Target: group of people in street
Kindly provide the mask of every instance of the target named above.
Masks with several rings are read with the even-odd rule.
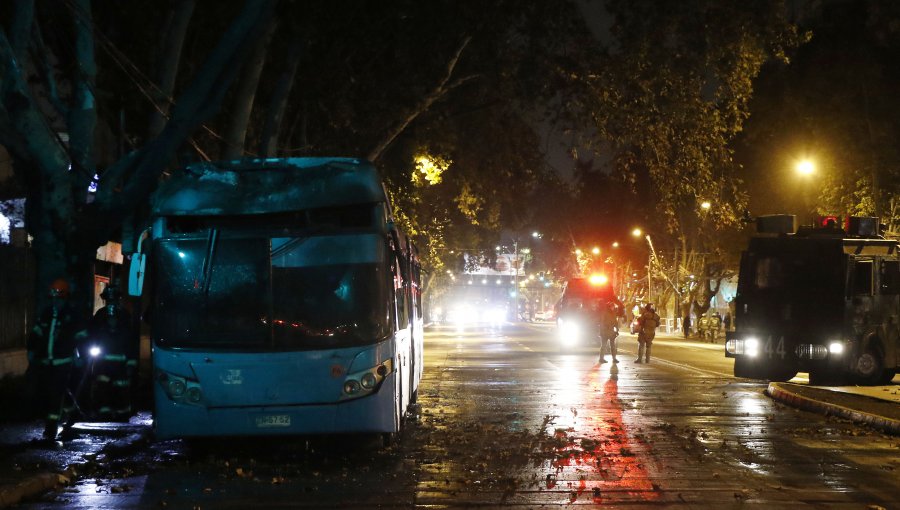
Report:
[[[70,299],[70,285],[64,278],[53,280],[49,288],[49,302],[37,319],[28,337],[26,346],[29,364],[26,376],[33,393],[33,401],[45,422],[43,439],[56,440],[61,428],[66,435],[78,419],[104,421],[127,421],[132,414],[132,391],[136,377],[139,345],[130,314],[122,306],[122,295],[116,282],[108,285],[100,295],[106,305],[86,320],[78,314]]]
[[[614,299],[599,307],[597,319],[601,344],[601,350],[598,363],[606,363],[605,353],[609,352],[611,356],[611,363],[618,364],[617,353],[618,320],[625,317],[624,307],[620,300]],[[652,342],[655,337],[656,330],[660,323],[660,318],[652,304],[648,303],[641,310],[638,319],[638,356],[634,363],[649,363]]]

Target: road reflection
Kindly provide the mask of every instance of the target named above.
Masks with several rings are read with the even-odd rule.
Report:
[[[606,368],[595,364],[585,374],[583,362],[573,357],[561,361],[557,369],[556,401],[564,411],[552,421],[550,433],[551,454],[544,467],[550,472],[545,479],[546,489],[565,493],[566,501],[572,503],[590,498],[594,504],[609,504],[627,501],[653,501],[659,498],[659,487],[653,481],[647,466],[652,462],[646,442],[636,439],[623,418],[623,410],[619,395],[619,367]]]

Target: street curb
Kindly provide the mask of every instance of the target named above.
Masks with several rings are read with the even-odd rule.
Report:
[[[900,420],[848,408],[843,406],[806,397],[790,391],[777,382],[770,382],[765,392],[769,396],[775,400],[804,410],[826,415],[838,416],[852,421],[856,423],[866,425],[892,435],[900,435]]]
[[[29,498],[71,483],[74,476],[74,469],[68,468],[62,473],[54,473],[50,472],[33,475],[15,484],[0,487],[0,508],[4,508],[16,505],[24,499]]]
[[[46,472],[33,475],[19,482],[0,487],[0,508],[6,508],[18,504],[24,499],[31,498],[51,490],[64,486],[70,485],[77,481],[80,469],[88,465],[90,463],[74,463],[67,466],[61,473],[51,472]],[[136,433],[107,444],[101,448],[97,454],[126,453],[137,447],[146,443],[150,438],[145,434]]]

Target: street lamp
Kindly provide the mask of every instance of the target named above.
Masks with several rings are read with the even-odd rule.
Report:
[[[804,176],[812,175],[815,171],[815,164],[812,160],[808,159],[804,159],[797,162],[795,166],[796,171],[800,174]]]
[[[700,207],[704,210],[709,210],[711,207],[711,203],[708,201],[703,201],[700,205]]]
[[[801,180],[809,180],[816,171],[816,166],[814,161],[808,158],[804,158],[795,162],[795,169]],[[808,181],[803,187],[802,197],[803,205],[806,210],[805,213],[814,216],[814,208],[812,204],[811,189],[810,183]]]
[[[647,300],[649,304],[652,299],[652,270],[653,248],[652,241],[648,233],[645,237],[650,248],[648,256],[647,277]],[[643,233],[639,227],[632,230],[632,235],[640,238]]]

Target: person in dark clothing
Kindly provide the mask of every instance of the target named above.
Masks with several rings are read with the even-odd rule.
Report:
[[[660,316],[656,313],[652,304],[648,303],[645,307],[639,319],[639,329],[638,340],[639,344],[638,355],[634,363],[641,363],[644,357],[644,363],[649,363],[652,342],[655,337],[656,329],[660,323]]]
[[[691,318],[689,313],[684,316],[683,321],[683,329],[684,337],[685,339],[689,338],[690,334],[691,326]]]
[[[102,292],[101,297],[105,302],[105,306],[96,312],[91,321],[88,330],[89,344],[86,349],[92,361],[90,380],[90,401],[97,418],[118,421],[127,421],[132,414],[132,389],[137,369],[138,343],[133,331],[131,315],[121,305],[121,294],[116,284],[111,284]]]
[[[42,413],[45,423],[43,438],[50,440],[56,439],[60,422],[68,424],[73,415],[75,402],[72,398],[72,390],[77,377],[77,357],[76,348],[79,342],[85,335],[85,331],[79,327],[79,322],[73,309],[67,300],[69,295],[69,285],[65,279],[56,279],[49,287],[50,304],[40,315],[27,339],[28,372],[35,389],[35,403]]]
[[[601,304],[599,310],[599,317],[598,324],[601,347],[599,363],[606,363],[605,354],[608,347],[611,356],[611,360],[613,364],[618,363],[617,354],[618,319],[625,316],[624,306],[618,299],[614,298],[612,300]]]

